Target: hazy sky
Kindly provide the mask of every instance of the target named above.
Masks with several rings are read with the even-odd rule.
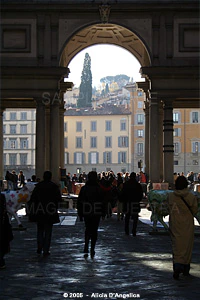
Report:
[[[74,57],[68,66],[71,72],[68,77],[67,81],[72,81],[77,88],[80,84],[81,80],[81,74],[83,69],[83,65],[85,56],[85,53],[89,53],[91,60],[92,82],[92,86],[98,87],[100,84],[100,80],[102,77],[120,75],[118,74],[123,74],[133,78],[134,81],[144,81],[141,77],[139,72],[140,68],[140,65],[137,59],[128,51],[123,48],[118,46],[108,45],[96,45],[87,48],[83,50]]]

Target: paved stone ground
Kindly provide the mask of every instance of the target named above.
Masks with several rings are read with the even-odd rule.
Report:
[[[102,221],[99,230],[99,237],[96,248],[96,255],[94,261],[90,257],[85,260],[83,255],[84,237],[84,224],[78,220],[72,225],[54,226],[53,231],[51,254],[48,258],[36,255],[36,224],[28,222],[26,215],[22,219],[23,224],[27,227],[27,231],[14,231],[14,239],[11,244],[11,253],[6,256],[6,269],[0,271],[0,300],[39,300],[84,299],[107,299],[180,300],[200,300],[200,242],[199,235],[195,236],[195,240],[191,268],[191,278],[182,277],[176,282],[172,277],[172,265],[171,244],[169,236],[159,234],[155,235],[149,234],[152,229],[149,225],[140,221],[138,227],[138,233],[136,237],[124,235],[124,221],[118,221],[115,214],[112,218]],[[146,210],[142,209],[141,215],[145,215]],[[64,217],[70,214],[62,211]],[[199,225],[195,232],[200,233]]]

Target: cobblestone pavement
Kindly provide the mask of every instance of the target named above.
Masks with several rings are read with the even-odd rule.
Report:
[[[0,300],[33,300],[92,299],[121,299],[184,300],[188,299],[195,300],[200,299],[200,242],[199,237],[200,227],[196,226],[196,233],[191,268],[191,278],[182,277],[176,282],[172,277],[172,266],[171,243],[168,234],[150,234],[152,230],[151,226],[140,221],[138,225],[138,232],[136,237],[124,235],[124,221],[117,221],[116,215],[101,222],[99,230],[99,238],[97,243],[95,259],[88,258],[84,259],[83,253],[84,239],[84,224],[78,220],[73,222],[76,217],[76,213],[70,214],[62,210],[63,225],[55,225],[53,231],[51,255],[46,258],[36,255],[36,224],[28,222],[26,215],[22,217],[22,221],[27,230],[21,231],[14,231],[14,239],[11,244],[11,251],[6,257],[6,269],[0,270]],[[146,209],[142,209],[140,220],[144,221],[146,214]]]

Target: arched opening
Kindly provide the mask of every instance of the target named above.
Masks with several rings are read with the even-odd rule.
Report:
[[[113,24],[96,24],[85,28],[81,30],[71,37],[71,39],[67,42],[62,51],[60,59],[60,66],[64,67],[68,65],[75,55],[82,50],[90,46],[98,44],[111,44],[115,45],[120,46],[127,50],[135,56],[141,65],[143,67],[147,67],[151,65],[150,55],[149,54],[146,47],[140,38],[134,33],[128,29],[119,25]]]

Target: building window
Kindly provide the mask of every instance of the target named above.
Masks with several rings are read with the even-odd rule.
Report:
[[[20,134],[27,134],[27,125],[20,125]]]
[[[175,160],[174,163],[174,165],[178,165],[178,160]]]
[[[3,149],[6,149],[7,145],[7,143],[6,139],[3,139]]]
[[[173,114],[173,122],[175,123],[179,123],[179,114],[180,113],[176,112],[174,113]]]
[[[197,154],[200,152],[200,142],[192,142],[192,153]]]
[[[6,164],[6,159],[7,155],[5,154],[3,154],[3,162],[5,166]]]
[[[99,154],[98,152],[92,152],[88,153],[88,160],[90,164],[98,164],[98,160]]]
[[[144,134],[144,130],[143,129],[139,129],[138,131],[137,129],[137,137],[139,138],[143,138]]]
[[[120,120],[120,130],[122,131],[126,131],[126,120]]]
[[[142,114],[137,114],[137,124],[143,124],[144,122],[144,115]]]
[[[126,163],[127,161],[127,152],[118,152],[118,163]]]
[[[27,138],[25,139],[20,139],[20,149],[28,149],[28,139]]]
[[[111,131],[112,129],[112,121],[107,121],[105,122],[106,130],[107,131]]]
[[[16,125],[10,125],[10,134],[16,134]]]
[[[180,153],[180,144],[177,142],[175,142],[174,145],[174,154],[177,155]]]
[[[64,132],[68,132],[68,123],[66,122],[64,122]]]
[[[76,137],[76,148],[82,148],[82,137]]]
[[[118,137],[118,147],[128,147],[128,137],[126,136],[120,136],[122,137]]]
[[[109,137],[105,137],[105,148],[111,148],[112,146],[112,138],[110,135]]]
[[[96,132],[97,130],[97,122],[95,121],[91,121],[91,132]]]
[[[6,134],[6,125],[3,125],[3,134]]]
[[[27,120],[27,112],[21,112],[21,120]]]
[[[144,144],[142,143],[138,143],[137,146],[137,155],[139,156],[143,156],[144,152]]]
[[[192,164],[194,165],[198,165],[199,164],[198,160],[193,160]]]
[[[106,164],[108,163],[109,164],[113,163],[112,162],[112,152],[111,151],[109,152],[104,152],[103,155],[103,163]]]
[[[67,152],[64,153],[65,164],[69,164],[69,153]]]
[[[9,154],[9,165],[13,165],[12,166],[17,164],[17,155],[15,154]]]
[[[83,164],[84,162],[84,153],[82,152],[78,152],[74,153],[74,163],[77,164]]]
[[[27,165],[27,154],[20,154],[20,164],[23,165]]]
[[[142,91],[138,91],[137,93],[138,97],[139,97],[143,96],[143,92]]]
[[[174,133],[172,134],[176,137],[181,135],[181,128],[174,128]]]
[[[76,132],[82,132],[82,122],[76,122]]]
[[[141,109],[143,108],[143,102],[142,101],[138,101],[138,108]]]
[[[92,148],[96,148],[97,146],[97,137],[91,137],[90,140],[90,147]]]
[[[17,147],[17,139],[9,139],[9,148],[12,149],[16,149]]]
[[[10,112],[10,119],[11,121],[16,120],[16,112]]]
[[[64,148],[68,148],[68,137],[65,137],[64,140]]]
[[[198,123],[198,112],[192,112],[192,123]]]

